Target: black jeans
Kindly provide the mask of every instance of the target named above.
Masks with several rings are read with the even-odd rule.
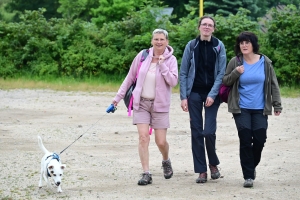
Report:
[[[243,173],[244,180],[249,178],[254,179],[254,173],[256,166],[260,163],[262,151],[267,138],[268,116],[263,115],[263,110],[241,109],[241,114],[233,114],[238,132],[239,137],[240,141],[240,161]]]
[[[215,148],[216,144],[216,123],[217,113],[220,105],[220,101],[218,95],[213,104],[209,107],[204,106],[208,94],[201,94],[192,92],[188,99],[188,106],[190,118],[190,123],[192,138],[192,149],[194,165],[194,169],[195,173],[202,173],[207,171],[207,166],[205,154],[205,148],[206,146],[207,155],[209,162],[209,164],[214,165],[219,165],[219,160],[217,156]],[[204,121],[202,115],[203,107],[204,107],[205,112],[204,116]],[[204,137],[205,139],[205,146],[204,143]],[[203,121],[205,122],[203,126]]]

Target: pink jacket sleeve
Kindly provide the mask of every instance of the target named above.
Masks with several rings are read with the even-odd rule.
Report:
[[[140,62],[142,56],[142,52],[144,51],[142,51],[138,53],[134,59],[131,65],[128,73],[126,77],[120,87],[115,97],[114,98],[115,101],[119,103],[121,99],[123,99],[127,91],[131,85],[134,81],[135,80],[138,68],[138,66]]]

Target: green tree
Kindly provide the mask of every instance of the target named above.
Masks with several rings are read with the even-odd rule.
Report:
[[[95,0],[75,0],[71,1],[67,0],[59,0],[60,5],[57,11],[63,15],[61,16],[70,20],[77,19],[81,19],[85,21],[90,21],[92,17],[92,9],[98,8],[99,6],[99,1]]]
[[[151,40],[151,35],[152,31],[156,28],[163,28],[167,30],[169,29],[170,24],[169,20],[167,16],[163,16],[160,20],[156,20],[156,18],[159,14],[160,9],[149,5],[142,10],[132,13],[125,17],[120,21],[109,22],[104,24],[101,28],[98,36],[101,40],[99,44],[101,53],[99,57],[101,61],[101,70],[108,72],[106,73],[123,74],[127,73],[133,58],[140,50],[144,49],[149,48]]]
[[[278,0],[280,1],[276,0],[272,0],[268,2],[271,4],[269,5],[273,7],[281,4],[282,5],[289,5],[291,4],[297,6],[298,8],[300,4],[300,0]]]
[[[175,0],[164,0],[162,5],[167,5],[165,6],[172,7],[173,9],[173,13],[172,13],[176,19],[177,20],[172,20],[178,22],[179,22],[179,19],[188,15],[188,10],[186,9],[186,5],[188,5],[190,1],[191,0],[179,0],[181,1]],[[199,0],[198,3],[199,5]]]
[[[99,7],[97,8],[93,8],[91,9],[92,13],[92,22],[96,24],[96,25],[100,27],[105,23],[111,22],[114,21],[119,21],[121,20],[129,14],[137,10],[139,9],[137,8],[143,7],[144,1],[145,0],[99,0]]]
[[[264,1],[258,0],[204,0],[204,13],[215,14],[226,16],[233,14],[235,15],[240,7],[244,8],[250,11],[252,13],[248,16],[252,19],[255,20],[259,17],[260,17],[264,16],[267,12],[269,10],[273,7],[277,6],[278,5],[284,5],[293,4],[297,6],[299,6],[300,2],[300,0],[279,0],[281,1],[275,0]],[[194,7],[199,7],[199,1],[191,0],[190,1],[190,5],[194,6]],[[198,12],[198,8],[197,8],[197,12]]]
[[[279,5],[287,5],[292,4],[298,7],[299,9],[300,1],[300,0],[283,0],[277,1],[279,0],[271,0],[267,1],[259,1],[258,0],[257,5],[259,9],[258,11],[254,16],[254,18],[257,19],[258,17],[262,17],[262,16],[266,15],[267,12],[274,7],[278,6]]]
[[[229,14],[233,14],[237,13],[238,9],[243,6],[242,1],[238,0],[211,0],[209,1],[204,1],[204,9],[205,13],[216,14],[222,15],[224,16],[228,16]]]
[[[27,1],[21,0],[12,0],[7,4],[6,9],[10,12],[19,11],[19,13],[15,15],[15,20],[18,21],[20,16],[20,13],[24,12],[26,10],[37,10],[40,8],[45,8],[46,10],[46,12],[44,14],[45,18],[48,19],[55,17],[61,17],[59,13],[57,13],[57,8],[59,7],[59,3],[58,0],[50,0],[52,1],[46,0],[25,0]]]
[[[270,12],[272,19],[267,25],[267,36],[263,50],[269,54],[276,68],[276,72],[278,76],[279,82],[284,83],[290,85],[295,84],[300,85],[300,52],[297,47],[300,42],[300,11],[293,5],[289,5],[280,11],[274,8]]]
[[[216,30],[213,34],[221,40],[222,40],[225,46],[228,60],[235,56],[234,50],[234,46],[236,38],[240,33],[241,32],[246,30],[256,32],[256,33],[259,31],[257,22],[253,21],[251,21],[249,15],[250,15],[250,11],[243,8],[239,8],[238,13],[237,11],[236,15],[231,14],[227,17],[223,17],[222,15],[215,15],[216,25]]]
[[[59,0],[60,6],[57,10],[60,14],[61,13],[63,18],[70,19],[78,18],[81,13],[85,10],[88,0],[71,0],[73,1],[65,0]]]

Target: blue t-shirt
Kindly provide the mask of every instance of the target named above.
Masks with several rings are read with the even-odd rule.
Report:
[[[264,107],[264,83],[265,79],[264,64],[265,58],[262,56],[259,61],[253,64],[248,64],[244,61],[243,60],[244,72],[240,77],[239,91],[240,95],[240,106],[241,108],[252,109],[263,109]]]

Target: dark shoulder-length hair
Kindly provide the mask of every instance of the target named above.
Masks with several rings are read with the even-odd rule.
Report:
[[[258,53],[259,51],[259,47],[258,40],[257,36],[253,33],[249,31],[244,31],[240,33],[236,39],[235,47],[234,50],[236,55],[241,55],[240,44],[241,42],[246,41],[251,42],[251,43],[253,47],[253,51],[254,53]]]

